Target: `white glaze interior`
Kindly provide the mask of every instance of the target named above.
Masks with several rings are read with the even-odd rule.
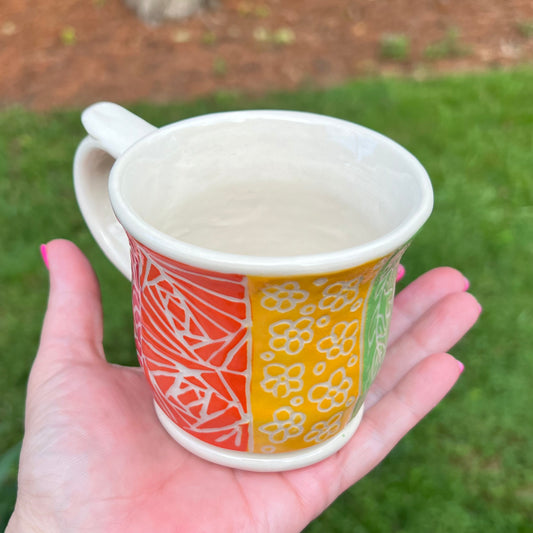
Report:
[[[412,237],[429,214],[432,204],[431,188],[426,173],[416,159],[397,144],[376,133],[344,121],[303,113],[267,111],[254,111],[210,115],[178,123],[160,130],[136,145],[121,158],[112,171],[111,198],[119,218],[134,235],[146,244],[160,246],[159,250],[178,260],[188,259],[198,266],[208,267],[213,260],[217,268],[226,271],[284,274],[295,270],[290,257],[250,257],[211,251],[177,241],[164,234],[165,223],[188,199],[229,181],[237,187],[249,184],[250,180],[269,184],[283,192],[287,184],[291,184],[291,190],[315,188],[323,189],[343,203],[349,203],[354,213],[371,221],[378,230],[378,236],[366,243],[355,242],[337,255],[350,250],[351,259],[334,257],[330,254],[314,254],[305,261],[321,269],[336,270],[376,258],[393,250]]]

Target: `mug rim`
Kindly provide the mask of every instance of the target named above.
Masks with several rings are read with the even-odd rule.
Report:
[[[192,117],[161,127],[132,144],[115,162],[109,175],[109,194],[112,207],[118,220],[129,235],[153,251],[173,260],[203,269],[225,273],[272,276],[301,275],[341,271],[384,257],[409,242],[430,216],[433,206],[433,189],[427,172],[418,159],[405,148],[388,137],[374,130],[346,120],[325,115],[298,111],[270,110],[266,109],[218,112]],[[347,127],[390,147],[410,164],[410,172],[420,189],[420,200],[414,210],[392,230],[366,243],[330,252],[289,256],[255,256],[218,251],[191,244],[170,236],[152,226],[139,216],[121,193],[124,166],[155,138],[165,136],[173,131],[194,126],[213,124],[254,118],[291,120],[301,123],[332,125]]]

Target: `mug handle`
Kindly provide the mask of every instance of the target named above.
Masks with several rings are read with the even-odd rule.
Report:
[[[108,102],[99,102],[88,107],[82,114],[82,122],[89,135],[79,145],[75,154],[73,172],[75,193],[79,207],[88,227],[96,241],[108,258],[122,274],[131,281],[131,262],[127,235],[114,214],[108,194],[108,181],[111,168],[117,158],[140,139],[154,132],[157,128],[119,105]]]

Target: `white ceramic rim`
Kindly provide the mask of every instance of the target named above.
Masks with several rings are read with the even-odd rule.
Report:
[[[220,465],[239,469],[260,472],[278,472],[302,468],[319,462],[332,455],[342,448],[351,438],[359,426],[363,416],[364,408],[364,403],[355,416],[338,434],[324,442],[307,448],[291,452],[272,454],[263,454],[229,450],[206,443],[189,434],[171,421],[154,400],[155,411],[161,424],[173,439],[187,450],[201,458]]]
[[[428,174],[419,161],[406,149],[391,139],[373,130],[342,119],[307,112],[270,110],[251,110],[215,113],[186,119],[161,128],[134,143],[114,164],[110,174],[109,185],[110,200],[116,216],[125,229],[130,235],[153,251],[173,260],[209,270],[226,273],[272,276],[299,275],[340,271],[380,258],[394,251],[411,239],[429,217],[433,207],[433,191]],[[409,162],[420,189],[421,197],[418,207],[411,215],[391,231],[368,243],[338,251],[320,254],[276,257],[266,256],[250,256],[214,251],[177,240],[154,228],[138,216],[120,193],[124,168],[128,161],[142,151],[147,141],[152,142],[155,137],[167,135],[171,131],[200,125],[204,126],[223,121],[238,121],[257,118],[295,121],[305,123],[346,126],[379,142],[387,144]]]

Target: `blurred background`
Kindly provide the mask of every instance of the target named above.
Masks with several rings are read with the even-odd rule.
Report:
[[[273,90],[333,85],[349,78],[380,74],[410,74],[420,78],[442,71],[470,71],[518,64],[533,58],[533,4],[527,0],[115,0],[3,0],[0,12],[0,102],[45,110],[83,105],[100,99],[119,100],[124,103],[145,100],[161,102],[195,97],[219,91],[236,90],[255,94]],[[196,13],[183,19],[165,18],[187,13],[187,8],[200,8]],[[139,5],[137,10],[127,5]]]
[[[5,526],[15,501],[17,464],[22,434],[26,382],[38,342],[48,289],[47,276],[39,255],[39,244],[57,236],[74,240],[91,259],[102,285],[105,325],[105,347],[110,362],[135,365],[129,285],[103,256],[83,222],[74,197],[71,172],[73,153],[84,135],[79,118],[82,108],[100,99],[118,102],[158,126],[194,115],[223,110],[257,108],[295,109],[338,116],[380,131],[406,146],[427,168],[435,189],[435,212],[404,257],[407,274],[399,289],[429,268],[445,264],[461,269],[471,281],[471,290],[485,307],[479,323],[452,352],[465,364],[465,373],[444,402],[404,439],[378,468],[347,492],[309,526],[307,532],[530,532],[533,518],[533,411],[530,407],[533,372],[533,276],[533,3],[529,0],[91,0],[1,0],[0,19],[0,368],[0,526]]]

